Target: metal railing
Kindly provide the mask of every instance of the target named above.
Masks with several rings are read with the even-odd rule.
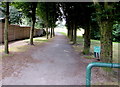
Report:
[[[103,67],[116,68],[120,68],[120,63],[105,63],[97,62],[93,62],[89,64],[88,65],[86,69],[86,87],[90,87],[91,85],[91,69],[94,67]]]

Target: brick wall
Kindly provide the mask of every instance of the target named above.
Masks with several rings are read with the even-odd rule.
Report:
[[[21,39],[29,38],[30,31],[30,27],[21,27],[18,25],[9,25],[8,34],[8,39],[9,41]],[[0,21],[0,42],[4,42],[4,23],[1,23]],[[39,30],[41,29],[35,29],[34,34],[34,36],[37,36],[37,32],[41,31]]]

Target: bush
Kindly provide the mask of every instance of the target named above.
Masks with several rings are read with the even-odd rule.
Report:
[[[113,37],[113,41],[118,42],[120,42],[120,24],[114,24],[113,27],[113,33],[112,31]]]

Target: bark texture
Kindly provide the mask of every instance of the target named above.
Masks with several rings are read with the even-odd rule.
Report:
[[[51,27],[50,39],[51,37],[52,39],[53,33],[53,28]]]
[[[5,14],[6,14],[5,20],[5,24],[4,35],[4,39],[5,51],[4,49],[5,54],[9,54],[8,43],[8,30],[9,18],[9,2],[6,2],[6,10]]]
[[[46,38],[49,39],[48,27],[47,25],[46,28]]]
[[[112,52],[113,54],[112,49],[112,23],[110,23],[106,21],[104,21],[103,23],[102,21],[101,30],[100,28],[101,34],[101,40],[100,38],[101,44],[101,56],[100,57],[103,62],[113,63],[112,62]]]
[[[33,45],[33,39],[34,33],[34,29],[36,18],[36,11],[37,3],[35,1],[32,5],[32,22],[31,20],[32,24],[31,22],[32,27],[31,25],[30,36],[30,45]]]
[[[111,63],[112,61],[112,55],[113,51],[112,46],[112,34],[113,20],[113,11],[109,9],[113,8],[113,5],[109,4],[107,3],[109,2],[104,2],[104,6],[105,7],[101,8],[100,3],[96,2],[93,3],[98,7],[96,7],[96,11],[100,13],[103,13],[103,11],[109,11],[105,14],[107,15],[102,16],[98,16],[97,14],[97,21],[100,28],[101,38],[100,36],[101,48],[100,59],[104,62]],[[104,16],[104,20],[103,18]]]
[[[73,25],[71,25],[70,29],[71,27],[70,32],[70,41],[73,41]]]
[[[53,27],[53,38],[55,35],[55,29]]]
[[[73,40],[73,44],[76,44],[77,33],[77,29],[75,23],[73,27],[74,27],[74,33]]]
[[[85,28],[84,39],[84,45],[83,54],[89,54],[90,52],[90,28],[88,27]]]

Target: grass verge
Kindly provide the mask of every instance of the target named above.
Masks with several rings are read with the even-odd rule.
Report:
[[[29,45],[28,45],[29,43],[29,39],[22,40],[21,39],[22,43],[24,43],[23,46],[20,42],[20,45],[18,42],[18,45],[14,46],[10,46],[9,49],[10,52],[24,52],[28,50],[30,49],[28,48],[34,47],[35,44],[35,46],[39,46],[40,44],[48,41],[45,37],[38,37],[33,39],[34,43],[34,45]],[[13,56],[13,54],[5,54],[3,53],[4,51],[4,47],[1,47],[0,51],[0,55],[1,54],[3,55],[1,56],[0,57],[1,58],[8,56]],[[12,42],[15,43],[19,41],[14,41],[16,42]]]
[[[119,50],[118,47],[120,44],[120,43],[117,42],[113,42],[113,61],[114,63],[118,63],[119,60],[118,57]],[[83,47],[84,43],[84,40],[82,36],[77,36],[77,44],[80,44],[76,46],[72,46],[75,48],[75,51],[82,52],[83,50],[84,45]],[[93,47],[96,46],[100,46],[100,41],[98,40],[91,40],[90,52],[93,54]],[[64,32],[60,32],[61,34],[66,35],[68,35]],[[88,57],[85,57],[91,59],[89,58],[93,58],[90,56],[91,57],[86,56]],[[93,55],[92,54],[92,56],[93,56]]]

